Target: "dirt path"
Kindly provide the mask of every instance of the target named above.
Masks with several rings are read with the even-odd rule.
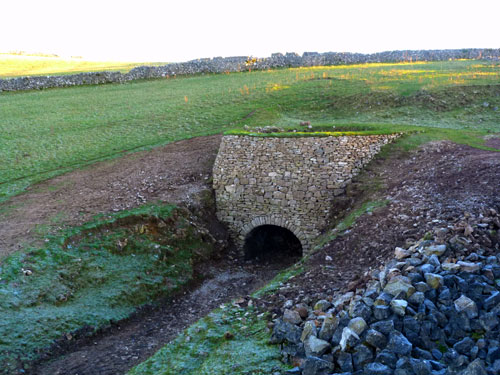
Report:
[[[112,375],[124,374],[135,365],[145,360],[177,335],[181,331],[223,303],[237,297],[244,296],[263,285],[288,264],[280,263],[264,265],[246,264],[238,260],[232,261],[228,258],[210,265],[206,271],[207,279],[192,291],[158,307],[151,311],[146,311],[127,321],[119,323],[107,331],[96,336],[65,343],[61,348],[46,356],[48,360],[33,368],[29,373],[35,375]],[[56,359],[50,361],[51,357]]]
[[[213,164],[220,142],[220,136],[210,136],[191,139],[177,142],[149,151],[134,153],[119,159],[98,163],[88,168],[76,170],[33,186],[26,193],[19,195],[0,205],[0,259],[28,244],[38,244],[43,241],[47,233],[66,225],[70,226],[82,224],[96,214],[117,211],[138,206],[145,203],[159,200],[177,203],[188,201],[190,196],[206,188]]]

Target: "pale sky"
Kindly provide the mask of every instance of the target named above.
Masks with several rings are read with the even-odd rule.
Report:
[[[143,0],[139,1],[95,0],[4,0],[1,5],[0,38],[0,52],[19,51],[54,53],[64,56],[76,55],[91,59],[141,61],[184,61],[201,57],[230,56],[248,56],[265,57],[274,52],[372,52],[401,49],[483,48],[500,48],[500,0],[412,0],[387,0],[327,1],[319,0],[297,1],[249,0],[165,1]]]

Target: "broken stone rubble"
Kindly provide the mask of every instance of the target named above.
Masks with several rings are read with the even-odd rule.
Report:
[[[315,314],[314,303],[309,306],[310,313],[306,319],[293,327],[316,327],[315,322],[325,315],[336,324],[333,333],[319,337],[317,329],[309,329],[307,341],[316,343],[319,339],[324,352],[320,355],[307,355],[301,348],[305,345],[303,340],[289,346],[284,360],[300,365],[289,373],[315,375],[339,373],[347,374],[395,374],[399,375],[428,374],[433,375],[500,374],[500,258],[498,241],[492,245],[497,252],[492,256],[476,246],[478,252],[456,253],[456,239],[440,245],[431,240],[422,240],[406,249],[396,248],[394,259],[386,264],[384,270],[375,273],[364,289],[334,298],[330,307],[319,316]],[[282,335],[273,330],[273,342],[286,342]]]

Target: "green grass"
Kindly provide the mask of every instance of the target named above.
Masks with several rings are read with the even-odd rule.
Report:
[[[281,356],[279,347],[267,344],[271,335],[266,326],[266,320],[264,314],[259,314],[251,308],[240,308],[227,304],[221,308],[215,310],[191,326],[147,360],[129,371],[127,375],[263,375],[267,375],[286,368],[279,360]]]
[[[7,374],[37,358],[38,353],[47,349],[57,339],[91,333],[116,321],[126,318],[141,305],[152,303],[177,291],[196,277],[193,268],[194,263],[211,255],[212,247],[191,225],[188,213],[170,205],[152,205],[107,216],[102,216],[80,227],[68,229],[63,233],[52,237],[44,248],[14,254],[5,259],[0,268],[0,314],[2,322],[0,326],[0,374]]]
[[[490,62],[455,61],[447,62],[400,64],[381,64],[304,68],[212,75],[205,75],[97,86],[91,86],[0,94],[0,161],[0,200],[17,194],[33,183],[100,160],[194,136],[219,133],[232,129],[266,125],[298,127],[301,121],[310,121],[312,126],[321,128],[371,124],[376,132],[423,129],[433,132],[437,129],[448,130],[446,137],[468,144],[481,145],[484,134],[500,131],[500,110],[494,110],[500,103],[499,89],[500,65]]]
[[[288,129],[283,132],[272,132],[270,133],[254,132],[243,130],[231,130],[224,133],[224,135],[250,136],[253,137],[265,137],[288,138],[315,137],[330,137],[353,136],[365,136],[372,135],[389,134],[393,134],[393,131],[385,132],[379,130],[369,131],[309,131],[309,132],[297,130],[293,131],[289,131]]]
[[[106,61],[92,61],[79,58],[63,58],[55,56],[47,56],[16,54],[0,53],[0,79],[26,76],[71,74],[84,72],[103,71],[117,71],[126,72],[137,66],[144,65],[163,65],[166,63],[134,62]]]

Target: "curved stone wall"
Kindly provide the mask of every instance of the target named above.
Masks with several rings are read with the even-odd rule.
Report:
[[[297,227],[284,217],[280,217],[279,215],[266,215],[262,216],[258,216],[254,218],[248,223],[243,226],[239,231],[239,237],[237,241],[241,245],[243,242],[253,229],[265,225],[273,225],[281,227],[287,229],[293,233],[301,243],[303,247],[303,251],[307,251],[307,247],[308,241],[306,237],[299,227]]]
[[[460,50],[421,50],[391,51],[369,54],[329,52],[325,53],[307,52],[301,56],[295,53],[277,53],[267,58],[254,59],[245,56],[224,58],[220,57],[194,60],[182,63],[174,63],[162,66],[139,66],[127,73],[113,72],[93,72],[59,76],[35,76],[6,79],[0,79],[0,91],[14,91],[85,85],[89,85],[109,83],[121,83],[134,80],[173,77],[179,75],[234,72],[253,70],[264,70],[274,68],[303,67],[367,63],[396,62],[425,61],[438,61],[458,59],[477,59],[500,60],[500,49],[462,49]]]
[[[246,237],[251,230],[259,226],[269,224],[283,227],[291,231],[302,243],[304,254],[309,251],[311,242],[329,222],[331,209],[335,203],[335,197],[343,193],[347,185],[383,146],[400,135],[387,135],[285,138],[238,136],[224,136],[213,169],[213,185],[216,195],[217,215],[220,220],[228,225],[229,232],[238,246],[242,248]]]

